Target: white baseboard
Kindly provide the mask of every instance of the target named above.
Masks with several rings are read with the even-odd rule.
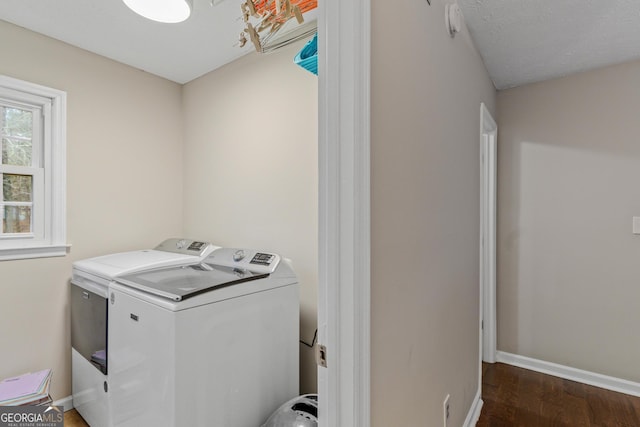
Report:
[[[465,420],[463,427],[474,427],[477,423],[480,417],[483,404],[483,400],[481,398],[481,390],[478,390],[471,407]]]
[[[65,412],[70,410],[74,408],[72,396],[67,396],[67,397],[57,400],[52,403],[52,406],[62,406],[64,411]]]
[[[634,396],[640,397],[640,383],[630,381],[570,367],[527,357],[504,352],[498,351],[496,355],[496,360],[503,363],[535,371],[554,376],[622,393]]]

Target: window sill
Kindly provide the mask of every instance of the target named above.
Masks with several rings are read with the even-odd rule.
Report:
[[[12,248],[0,249],[0,261],[4,261],[25,259],[59,257],[65,256],[70,251],[71,245],[44,245],[40,246],[28,246],[16,248]]]

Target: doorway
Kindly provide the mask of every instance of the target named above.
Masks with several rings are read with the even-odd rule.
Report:
[[[480,318],[480,336],[481,360],[488,363],[495,363],[496,359],[497,336],[496,313],[496,246],[497,154],[497,124],[483,102],[480,109],[480,169],[481,173],[480,208],[481,225],[480,230],[480,293],[481,297]]]

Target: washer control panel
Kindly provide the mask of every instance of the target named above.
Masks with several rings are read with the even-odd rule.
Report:
[[[265,266],[269,266],[273,262],[275,258],[274,254],[265,253],[261,253],[259,252],[254,255],[250,262],[250,264],[260,265]]]
[[[220,248],[211,253],[204,262],[210,264],[236,268],[262,274],[270,274],[274,272],[281,259],[279,255],[271,253],[257,251],[248,249],[228,248]]]
[[[155,248],[155,250],[198,256],[198,257],[203,258],[209,255],[217,247],[208,242],[191,240],[182,238],[171,238],[164,241]]]

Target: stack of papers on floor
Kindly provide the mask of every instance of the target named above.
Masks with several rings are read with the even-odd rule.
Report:
[[[51,398],[49,394],[49,389],[52,373],[50,369],[46,369],[34,373],[30,373],[11,378],[6,379],[0,382],[0,406],[42,405],[51,403]]]

